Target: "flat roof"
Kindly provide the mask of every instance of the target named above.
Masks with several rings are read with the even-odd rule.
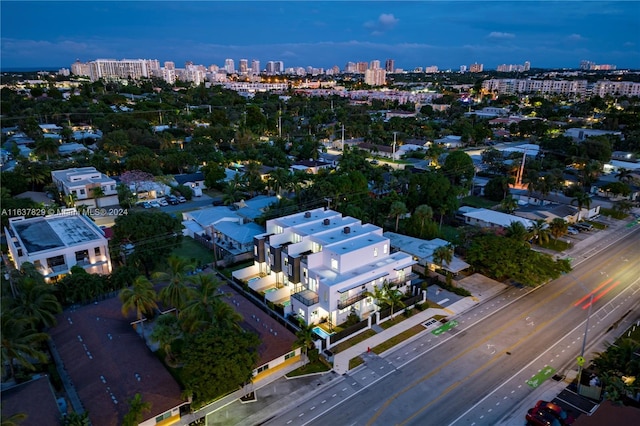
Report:
[[[10,221],[10,225],[26,250],[30,254],[52,249],[72,246],[103,238],[103,235],[99,234],[98,228],[92,226],[86,222],[82,215],[74,214],[63,214],[61,215],[49,216]]]

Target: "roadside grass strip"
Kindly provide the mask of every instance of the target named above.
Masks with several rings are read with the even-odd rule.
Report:
[[[533,389],[535,389],[541,385],[546,380],[554,375],[556,371],[555,369],[549,366],[546,366],[536,374],[530,379],[525,383]]]

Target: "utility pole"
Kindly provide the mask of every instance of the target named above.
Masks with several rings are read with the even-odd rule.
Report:
[[[393,149],[392,159],[395,160],[395,156],[396,144],[397,131],[394,131],[393,134],[394,134]]]
[[[344,124],[342,124],[342,135],[341,146],[341,150],[344,151],[344,133],[345,129],[344,128]]]
[[[583,339],[581,352],[580,359],[584,359],[585,348],[586,346],[587,336],[589,325],[589,320],[591,315],[594,297],[595,293],[592,293],[590,297],[589,307],[588,312]],[[581,386],[581,376],[583,368],[582,361],[579,365],[578,377],[577,392],[580,396]]]

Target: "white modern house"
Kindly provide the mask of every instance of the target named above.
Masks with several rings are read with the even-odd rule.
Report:
[[[93,167],[81,167],[52,171],[51,173],[53,182],[62,194],[75,196],[75,203],[79,205],[82,204],[92,208],[98,207],[109,206],[118,204],[117,185],[115,180],[105,175]],[[96,188],[101,188],[102,195],[96,196]]]
[[[336,211],[320,208],[266,221],[266,233],[254,237],[254,265],[232,273],[236,279],[247,281],[253,290],[264,293],[267,300],[285,305],[285,313],[294,313],[308,324],[315,324],[326,320],[333,324],[342,324],[350,313],[355,313],[361,318],[366,318],[377,308],[369,293],[386,282],[401,291],[407,290],[415,276],[412,272],[412,266],[417,263],[411,255],[401,252],[392,252],[389,239],[383,235],[382,228],[369,224],[362,224],[360,220],[348,216],[344,217]]]
[[[31,262],[46,280],[53,279],[68,273],[73,265],[82,266],[88,273],[103,274],[111,274],[112,268],[108,247],[108,242],[103,230],[96,225],[86,216],[78,214],[75,209],[66,209],[58,214],[28,218],[18,217],[10,218],[8,226],[5,230],[9,252],[16,269],[20,269],[23,263]]]
[[[418,265],[430,270],[436,270],[436,268],[441,268],[456,274],[470,267],[471,266],[453,254],[450,262],[445,262],[441,265],[437,264],[434,258],[434,253],[440,247],[446,247],[451,246],[451,242],[438,238],[427,240],[421,239],[400,234],[393,232],[386,232],[382,235],[390,239],[391,248],[395,248],[411,255],[416,259]]]

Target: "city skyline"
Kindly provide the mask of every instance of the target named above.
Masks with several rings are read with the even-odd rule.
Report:
[[[493,69],[502,64],[521,64],[528,60],[535,68],[577,68],[582,60],[616,65],[620,68],[640,68],[640,37],[637,31],[640,20],[640,2],[497,2],[481,1],[459,2],[305,2],[301,1],[281,2],[262,1],[244,2],[176,2],[153,1],[130,2],[2,1],[1,10],[1,68],[68,67],[76,60],[89,61],[102,58],[117,59],[157,59],[161,62],[170,61],[181,67],[187,60],[199,64],[224,66],[225,59],[259,60],[262,67],[269,61],[283,61],[286,68],[311,66],[326,69],[336,65],[341,69],[349,62],[394,59],[396,68],[407,70],[434,65],[442,69],[454,69],[477,62],[484,64],[484,69]]]

